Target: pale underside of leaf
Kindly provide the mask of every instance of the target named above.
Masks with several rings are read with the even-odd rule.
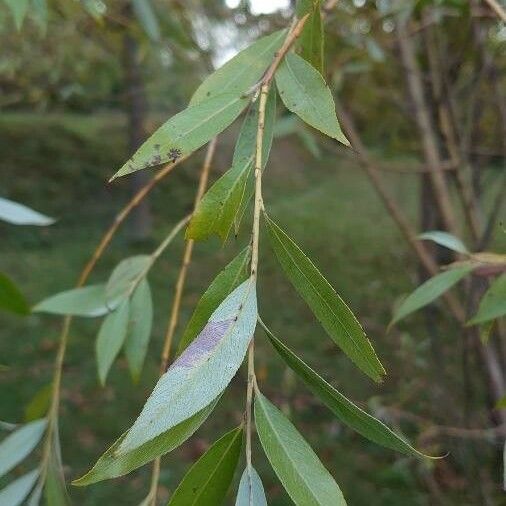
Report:
[[[224,390],[242,363],[249,343],[255,330],[257,314],[256,293],[255,285],[252,279],[248,279],[236,288],[220,305],[211,316],[207,324],[198,336],[176,360],[158,382],[139,416],[119,447],[119,453],[125,453],[138,447],[191,416],[207,405]]]
[[[18,478],[6,486],[4,489],[0,490],[0,505],[5,506],[20,506],[26,498],[32,489],[39,475],[39,470],[36,469]]]
[[[439,231],[430,231],[421,234],[417,237],[422,240],[429,240],[433,241],[438,244],[445,247],[457,252],[464,254],[469,254],[468,250],[464,243],[457,237],[449,233],[443,231]]]
[[[55,220],[38,212],[33,210],[25,205],[2,198],[0,198],[0,220],[6,221],[8,223],[16,225],[26,225],[45,226],[53,224]]]
[[[187,325],[178,345],[177,356],[179,356],[195,338],[203,328],[213,313],[222,301],[241,283],[247,279],[247,266],[249,262],[251,254],[251,247],[246,247],[243,251],[238,254],[216,277],[200,299]]]
[[[261,479],[256,470],[252,467],[246,467],[241,477],[238,490],[235,506],[267,506],[267,502],[263,485]]]

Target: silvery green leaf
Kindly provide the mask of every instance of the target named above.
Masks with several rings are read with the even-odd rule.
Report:
[[[281,98],[287,109],[296,114],[309,125],[348,146],[349,142],[341,130],[336,114],[334,101],[331,93],[322,76],[314,67],[301,57],[294,53],[288,53],[276,73],[276,83]]]
[[[473,265],[462,265],[464,266],[455,267],[434,276],[415,289],[411,294],[407,296],[395,311],[394,316],[390,325],[393,325],[413,312],[425,306],[435,300],[441,295],[470,273],[473,269]]]
[[[18,478],[5,487],[4,489],[0,490],[0,506],[20,506],[26,498],[32,489],[39,475],[39,470],[36,469]]]
[[[263,485],[260,477],[253,467],[246,467],[241,478],[236,499],[235,506],[267,506],[267,502]]]
[[[17,429],[1,441],[0,446],[0,477],[4,475],[22,461],[25,457],[29,455],[39,442],[45,430],[47,423],[46,419],[40,419],[26,424]]]
[[[131,292],[138,283],[140,278],[146,274],[152,260],[149,255],[137,255],[123,260],[118,264],[111,274],[105,288],[106,297],[107,301],[117,300],[131,295]]]
[[[223,300],[240,284],[247,278],[247,266],[249,262],[251,254],[251,247],[246,247],[221,271],[204,293],[200,299],[187,325],[178,345],[177,355],[179,356],[195,338],[203,328],[212,314]]]
[[[96,353],[99,379],[102,385],[105,385],[106,379],[111,366],[118,354],[125,341],[128,327],[129,309],[129,300],[125,299],[115,311],[106,316],[102,324],[99,331],[96,342]]]
[[[45,226],[53,224],[56,220],[31,209],[25,205],[2,198],[0,198],[0,219],[14,225],[28,225]]]
[[[113,302],[108,306],[105,295],[105,285],[99,285],[94,285],[68,290],[49,297],[36,305],[33,309],[34,312],[42,312],[63,315],[69,315],[89,317],[98,317],[108,313],[118,304]]]
[[[256,289],[254,281],[250,278],[237,287],[216,309],[199,335],[176,360],[159,380],[137,419],[118,449],[119,455],[131,451],[192,416],[207,405],[223,391],[231,380],[242,363],[256,326],[257,312]]]
[[[191,153],[201,147],[226,128],[234,121],[246,106],[249,99],[229,93],[222,93],[191,106],[172,117],[157,130],[136,152],[132,157],[111,179],[119,177],[140,170],[174,161]]]
[[[453,235],[447,232],[441,231],[430,231],[421,234],[417,237],[422,240],[429,240],[433,241],[438,244],[459,253],[465,254],[469,254],[469,252],[465,245],[460,239]]]
[[[243,50],[208,77],[198,88],[195,92],[190,103],[192,105],[199,103],[211,97],[224,93],[228,93],[234,96],[240,96],[246,93],[254,85],[260,80],[269,65],[272,61],[276,52],[281,46],[286,35],[286,31],[282,30],[273,33],[258,40]]]
[[[155,42],[159,41],[161,36],[160,31],[159,23],[150,0],[133,0],[132,5],[136,16],[139,22],[150,39]]]
[[[15,25],[18,31],[20,30],[23,24],[24,19],[28,10],[29,4],[29,0],[4,0],[4,1],[10,9],[14,19]]]
[[[134,381],[138,381],[140,376],[146,355],[151,334],[153,315],[153,306],[151,292],[148,282],[144,279],[135,290],[130,301],[130,305],[128,329],[125,345],[125,351],[131,374]]]

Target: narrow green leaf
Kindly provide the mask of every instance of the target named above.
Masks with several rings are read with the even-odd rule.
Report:
[[[105,295],[105,285],[91,285],[86,287],[74,289],[59,293],[44,300],[38,304],[33,309],[34,312],[42,312],[63,315],[71,315],[89,317],[98,317],[108,313],[115,305],[108,307]]]
[[[49,461],[45,484],[44,487],[44,493],[47,506],[68,506],[70,502],[66,488],[64,476],[59,454],[59,450],[53,447],[53,451]]]
[[[222,241],[226,241],[243,197],[247,179],[253,168],[253,160],[251,159],[236,164],[214,183],[199,203],[192,217],[186,232],[186,239],[203,240],[214,234],[218,235]]]
[[[224,93],[189,107],[172,117],[157,130],[137,151],[132,157],[110,180],[143,169],[169,162],[188,155],[205,144],[231,124],[246,106],[249,99],[229,93]]]
[[[261,78],[274,57],[276,52],[280,49],[286,35],[286,31],[282,30],[273,33],[258,40],[242,51],[220,68],[208,77],[198,88],[195,92],[189,104],[194,105],[223,93],[227,93],[237,97],[242,95],[249,91]]]
[[[0,219],[8,223],[16,225],[26,225],[45,226],[53,224],[56,220],[31,209],[25,205],[2,198],[0,198]]]
[[[150,39],[156,42],[161,39],[159,23],[150,0],[133,0],[132,3],[135,14],[139,22]]]
[[[139,283],[139,279],[146,274],[151,262],[151,257],[148,255],[139,255],[127,258],[120,262],[113,271],[106,285],[105,291],[107,301],[118,300],[130,296],[133,289]]]
[[[0,308],[7,311],[18,314],[23,315],[29,314],[30,308],[25,298],[13,282],[5,274],[0,272]]]
[[[301,50],[300,55],[314,67],[320,74],[324,75],[324,34],[323,21],[321,13],[321,4],[320,0],[304,0],[299,3],[297,16],[300,18],[309,12],[309,17],[305,24],[299,39]]]
[[[248,274],[247,267],[249,263],[251,252],[250,247],[246,247],[221,271],[204,293],[200,299],[187,325],[178,345],[177,356],[181,354],[202,330],[212,314],[223,300],[240,284],[247,279]]]
[[[96,342],[96,354],[99,379],[102,385],[105,385],[107,376],[111,366],[118,354],[125,341],[128,328],[129,310],[129,300],[125,299],[116,310],[108,315],[104,320],[99,331]]]
[[[380,381],[385,371],[363,329],[350,309],[301,249],[288,237],[284,231],[267,216],[265,216],[271,244],[280,263],[286,275],[301,296],[306,302],[330,337],[334,340],[355,364],[375,381]]]
[[[34,486],[40,471],[36,469],[18,478],[5,487],[4,489],[0,490],[0,505],[7,506],[20,506],[24,501]]]
[[[347,504],[336,482],[320,461],[310,446],[289,420],[266,398],[257,389],[255,395],[255,421],[258,434],[263,448],[275,472],[292,500],[296,505],[305,506],[337,506]]]
[[[28,422],[33,421],[37,419],[43,418],[47,413],[49,409],[51,398],[52,390],[52,382],[40,388],[27,405],[24,410],[25,414],[25,420]]]
[[[241,426],[224,435],[210,447],[188,471],[170,499],[168,506],[205,506],[222,504],[232,481],[241,451],[242,444],[243,428]]]
[[[474,317],[467,323],[470,325],[480,324],[503,316],[506,314],[506,274],[502,274],[492,283],[482,298],[479,305],[478,311]]]
[[[453,268],[434,276],[425,282],[412,292],[400,305],[396,310],[390,326],[393,325],[408,315],[432,302],[470,273],[473,269],[473,265],[466,265]]]
[[[118,449],[118,453],[123,454],[135,449],[193,415],[205,407],[225,389],[242,363],[256,326],[257,310],[256,289],[254,280],[248,279],[231,292],[212,314],[208,322],[199,335],[176,360],[159,380],[137,419]]]
[[[45,35],[47,30],[48,16],[48,11],[47,0],[32,0],[33,17],[35,21],[39,25],[41,32]]]
[[[242,475],[239,485],[235,506],[267,506],[267,502],[263,485],[260,477],[253,467],[246,467]]]
[[[132,451],[122,454],[118,454],[119,447],[126,436],[126,432],[102,455],[91,470],[82,477],[72,483],[78,486],[84,486],[105,480],[122,476],[171,451],[179,446],[195,433],[212,411],[218,402],[219,398],[191,417]]]
[[[335,106],[331,92],[320,73],[301,57],[294,53],[288,53],[276,73],[276,83],[281,97],[287,109],[298,115],[304,121],[316,129],[348,146],[349,142],[341,130],[335,111]]]
[[[10,9],[14,19],[15,25],[18,31],[20,30],[23,24],[24,19],[28,10],[29,0],[3,0]]]
[[[430,240],[442,246],[462,254],[469,254],[469,251],[461,240],[455,236],[449,233],[442,231],[429,231],[419,235],[418,238],[422,240]]]
[[[135,290],[130,302],[128,329],[125,345],[125,351],[130,370],[132,377],[135,382],[139,379],[148,348],[151,333],[153,317],[153,306],[151,292],[148,282],[144,279]]]
[[[306,384],[311,391],[345,424],[366,438],[378,444],[405,454],[420,457],[426,457],[379,420],[370,415],[348,399],[327,382],[297,356],[283,343],[260,321],[271,343],[284,361]]]
[[[41,419],[29,423],[20,427],[5,438],[0,444],[0,477],[4,475],[22,461],[25,457],[29,455],[36,446],[44,433],[47,423],[46,419]]]

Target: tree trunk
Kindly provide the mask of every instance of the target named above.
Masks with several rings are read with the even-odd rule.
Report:
[[[130,155],[140,146],[145,139],[145,124],[147,113],[147,104],[144,85],[138,59],[138,42],[127,30],[123,37],[123,62],[125,89],[125,107],[128,119],[128,147]],[[132,212],[130,223],[131,237],[136,241],[141,241],[150,236],[152,227],[152,219],[149,199],[144,199],[140,205]],[[145,171],[137,171],[130,176],[131,193],[134,194],[147,183],[149,174]],[[132,19],[132,14],[129,4],[124,12],[127,19]]]

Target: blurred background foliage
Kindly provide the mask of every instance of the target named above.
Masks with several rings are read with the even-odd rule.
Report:
[[[265,340],[258,347],[259,378],[272,399],[290,413],[342,487],[350,505],[503,504],[501,460],[505,409],[497,408],[477,341],[464,333],[442,304],[436,304],[386,333],[394,305],[426,277],[358,164],[356,153],[324,138],[279,110],[277,135],[265,183],[268,206],[321,268],[362,321],[387,367],[388,379],[380,388],[372,387],[322,335],[308,311],[281,276],[268,249],[264,247],[260,281],[260,309],[277,333],[351,397],[414,439],[428,453],[451,453],[433,464],[419,463],[373,445],[340,425],[279,362]],[[26,17],[18,10],[25,1],[5,0],[0,6],[0,195],[25,203],[59,219],[50,229],[19,229],[0,224],[0,263],[33,302],[74,285],[77,274],[118,209],[150,174],[108,186],[104,182],[126,160],[135,147],[167,117],[182,109],[203,77],[257,37],[286,25],[295,7],[291,1],[63,0],[26,0]],[[429,160],[417,122],[398,23],[406,22],[441,160],[448,166],[452,203],[463,239],[480,248],[504,253],[506,240],[501,219],[504,209],[506,28],[486,2],[459,0],[342,0],[324,2],[326,39],[324,73],[338,101],[345,108],[392,196],[417,231],[442,228],[427,175]],[[65,367],[61,426],[66,476],[78,477],[130,423],[155,382],[159,355],[182,246],[182,239],[163,258],[150,279],[154,287],[155,325],[146,368],[139,385],[131,386],[123,358],[114,367],[108,387],[98,386],[92,345],[98,324],[88,320],[75,324]],[[32,314],[24,319],[2,314],[0,333],[0,418],[22,422],[29,401],[50,379],[60,320]],[[133,253],[149,251],[175,222],[191,209],[202,155],[198,154],[160,185],[101,262],[91,281],[104,280],[116,262]],[[174,489],[184,470],[224,429],[224,422],[242,417],[244,371],[240,373],[216,413],[190,442],[163,460],[162,495]],[[220,268],[249,239],[244,232],[222,249],[215,241],[198,244],[183,302],[181,331],[198,298]],[[77,505],[138,504],[147,486],[148,468],[119,479],[72,492]],[[481,245],[465,227],[466,213],[454,184],[456,164],[469,166],[469,180],[491,232]],[[274,506],[290,503],[259,451],[256,462]],[[239,124],[220,136],[214,178],[228,167]],[[460,157],[452,159],[451,144],[440,122],[441,104],[450,104]],[[498,328],[489,348],[504,372],[506,348]],[[440,265],[452,261],[446,251],[434,247],[430,252]]]

